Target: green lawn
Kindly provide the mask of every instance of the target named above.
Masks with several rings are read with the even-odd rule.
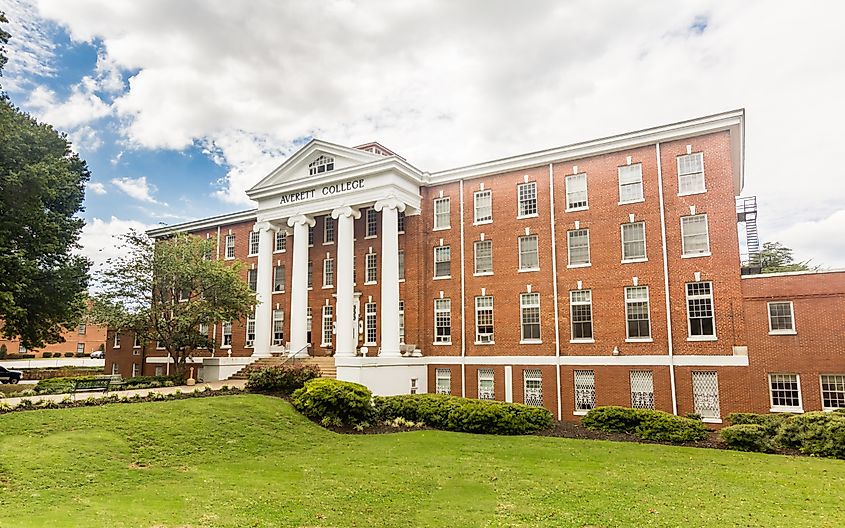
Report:
[[[208,527],[310,526],[406,527],[517,526],[786,526],[845,527],[845,462],[687,448],[536,437],[495,437],[430,431],[368,436],[337,435],[311,424],[280,399],[252,395],[138,404],[114,404],[100,407],[22,412],[0,416],[0,526]]]

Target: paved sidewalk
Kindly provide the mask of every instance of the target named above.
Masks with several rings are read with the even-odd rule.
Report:
[[[225,386],[243,389],[247,380],[226,380],[203,383],[198,383],[193,386],[180,386],[112,391],[107,393],[101,392],[82,392],[74,394],[57,394],[22,397],[10,397],[0,399],[0,402],[8,404],[12,407],[16,407],[22,399],[27,399],[34,403],[45,400],[50,400],[58,402],[62,401],[67,397],[76,400],[83,400],[90,397],[98,399],[115,394],[128,397],[138,394],[145,396],[152,393],[171,394],[178,390],[182,392],[191,392],[196,389],[205,390],[205,386],[215,390]]]

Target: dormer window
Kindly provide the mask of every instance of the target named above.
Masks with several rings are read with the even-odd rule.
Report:
[[[321,155],[309,164],[309,174],[312,175],[324,173],[330,171],[334,169],[334,160],[332,157]]]

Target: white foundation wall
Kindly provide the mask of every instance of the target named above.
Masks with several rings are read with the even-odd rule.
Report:
[[[257,360],[257,357],[237,357],[203,358],[202,367],[203,365],[203,377],[204,381],[221,381],[227,379],[246,366]]]
[[[386,396],[412,393],[412,387],[416,387],[414,393],[426,393],[428,385],[427,378],[427,366],[421,362],[408,361],[404,358],[400,361],[380,361],[376,358],[344,358],[344,362],[337,360],[337,379],[362,384],[369,388],[375,395]]]

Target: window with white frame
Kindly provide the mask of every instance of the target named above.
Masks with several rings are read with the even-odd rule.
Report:
[[[406,215],[404,211],[399,211],[397,215],[397,230],[400,234],[405,232]]]
[[[158,365],[158,366],[155,367],[155,371],[154,372],[156,377],[160,376],[164,376],[165,370],[163,366]]]
[[[404,300],[400,299],[399,304],[399,336],[400,344],[405,344],[405,305]]]
[[[796,334],[792,301],[776,301],[768,303],[769,334]]]
[[[626,223],[621,225],[622,261],[637,261],[646,259],[645,222]]]
[[[845,408],[845,375],[841,374],[824,374],[820,376],[822,403],[823,410],[828,410],[841,409]]]
[[[686,292],[688,323],[688,334],[691,339],[711,339],[716,338],[713,299],[712,282],[696,282],[686,284]]]
[[[327,215],[324,217],[323,244],[329,244],[334,243],[335,239],[335,221],[331,216]]]
[[[652,371],[633,370],[630,373],[631,403],[632,408],[647,409],[655,409],[653,382],[653,375]]]
[[[85,350],[85,343],[78,343],[77,346],[76,353],[79,354],[84,354]],[[133,351],[133,354],[137,354],[138,353]]]
[[[476,336],[476,343],[483,344],[494,343],[494,325],[493,300],[493,296],[477,296],[475,300]]]
[[[312,288],[313,286],[313,261],[309,260],[308,262],[307,271],[307,288]]]
[[[286,244],[287,236],[285,231],[281,230],[275,233],[275,252],[282,252],[286,251]]]
[[[284,345],[284,311],[281,309],[274,309],[272,315],[272,346],[280,346]]]
[[[717,420],[721,418],[720,410],[719,389],[717,372],[713,371],[692,371],[692,384],[694,409],[696,413],[706,420]]]
[[[121,344],[121,337],[119,333],[115,333],[114,335],[113,342],[113,348],[120,348]]]
[[[525,369],[523,372],[524,393],[523,391],[524,404],[529,406],[542,407],[543,405],[542,382],[542,372],[538,369]]]
[[[245,343],[245,348],[251,348],[254,346],[255,336],[255,320],[254,316],[248,316],[246,320]]]
[[[401,249],[398,253],[398,278],[400,281],[405,280],[405,251]]]
[[[259,233],[256,231],[250,231],[249,236],[249,256],[254,256],[258,254],[259,250]]]
[[[306,310],[306,334],[307,339],[306,340],[309,345],[313,342],[312,339],[313,317],[312,313],[312,309],[309,305]]]
[[[235,234],[230,234],[225,237],[225,259],[235,259]]]
[[[321,155],[318,157],[309,164],[309,175],[314,175],[324,173],[330,171],[334,169],[334,158],[329,156]]]
[[[570,292],[571,330],[571,339],[574,341],[592,341],[593,337],[592,310],[592,303],[591,290],[574,290]]]
[[[247,281],[249,289],[254,292],[257,290],[257,285],[258,269],[249,269],[247,272]],[[180,301],[181,299],[181,291],[180,293]]]
[[[378,273],[377,266],[377,255],[374,253],[367,253],[366,256],[365,281],[365,284],[373,284],[377,282],[377,277]]]
[[[650,328],[649,291],[647,286],[634,286],[625,288],[626,324],[627,339],[632,340],[642,340],[651,339]]]
[[[803,412],[801,399],[799,378],[798,374],[780,373],[775,374],[769,374],[770,402],[772,411],[786,411]]]
[[[686,155],[678,156],[677,160],[678,168],[679,195],[684,195],[702,193],[706,191],[705,184],[703,154],[699,152]]]
[[[541,338],[540,331],[540,297],[539,293],[533,292],[520,294],[520,310],[521,342],[540,342]]]
[[[442,198],[434,199],[434,230],[442,229],[446,229],[450,228],[450,197],[446,197]]]
[[[366,237],[373,237],[377,236],[377,211],[373,208],[368,208],[365,213]]]
[[[707,255],[710,253],[709,240],[709,233],[706,213],[705,214],[681,217],[682,249],[682,256],[688,256]]]
[[[443,278],[451,276],[451,257],[450,246],[439,246],[434,248],[434,278]]]
[[[334,286],[334,260],[331,258],[326,258],[323,262],[323,287],[329,288]]]
[[[523,217],[534,216],[538,214],[537,195],[537,187],[536,182],[529,182],[527,183],[519,184],[517,188],[518,196],[518,217]]]
[[[533,271],[539,269],[538,236],[536,235],[526,235],[518,238],[519,258],[519,271]]]
[[[309,247],[314,245],[314,241],[315,237],[314,238],[315,230],[315,226],[309,226],[308,231],[308,245]]]
[[[478,369],[478,399],[483,400],[495,400],[494,379],[494,374],[492,369]]]
[[[577,210],[589,208],[588,207],[587,175],[583,173],[574,175],[567,176],[565,180],[566,192],[566,210]]]
[[[596,398],[595,374],[594,370],[574,370],[575,414],[584,414],[595,407]]]
[[[133,344],[133,348],[140,348],[141,346],[141,342],[140,337],[136,334],[134,335]]]
[[[377,338],[377,312],[376,303],[370,302],[365,304],[365,345],[375,345]]]
[[[478,275],[485,274],[489,274],[493,272],[493,265],[492,244],[491,240],[474,241],[474,274]]]
[[[573,267],[590,265],[589,229],[577,229],[568,231],[567,242],[568,240],[568,256],[569,266]]]
[[[140,365],[133,362],[132,366],[131,377],[136,377],[140,375]]]
[[[435,371],[436,378],[435,389],[436,394],[440,394],[451,395],[451,370],[447,368],[437,368]]]
[[[224,321],[222,324],[222,340],[221,342],[223,347],[232,347],[232,321]],[[158,343],[157,344],[157,348],[159,348]]]
[[[619,203],[626,203],[642,201],[644,198],[642,174],[642,164],[636,164],[623,166],[618,168]]]
[[[204,337],[208,337],[209,331],[209,324],[207,323],[199,323],[198,328],[198,332],[200,335]]]
[[[111,374],[114,375],[119,375],[119,367],[117,363],[113,363],[112,365]]]
[[[274,267],[274,292],[284,292],[286,287],[285,266],[282,264]]]
[[[442,299],[435,299],[434,303],[435,333],[434,339],[435,343],[451,343],[451,300],[447,298]]]
[[[333,307],[330,305],[326,305],[322,307],[322,336],[321,347],[328,347],[332,345],[333,322]]]
[[[78,325],[78,327],[77,331],[78,335],[86,335],[87,331],[87,325],[84,321]]]
[[[483,223],[492,221],[492,190],[486,190],[476,191],[474,194],[474,224]]]

